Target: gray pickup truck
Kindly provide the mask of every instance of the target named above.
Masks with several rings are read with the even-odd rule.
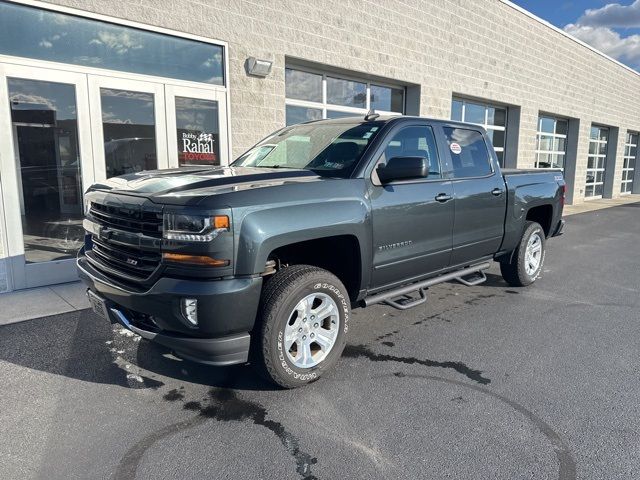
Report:
[[[347,340],[351,309],[381,303],[404,310],[425,302],[427,287],[454,279],[468,286],[482,283],[491,261],[499,261],[504,280],[517,287],[534,283],[544,264],[546,240],[562,233],[565,184],[561,172],[545,170],[501,170],[487,134],[480,126],[414,117],[381,117],[372,113],[365,117],[317,121],[283,128],[257,144],[228,167],[198,167],[142,172],[118,177],[93,185],[86,194],[85,245],[78,254],[77,267],[95,311],[145,338],[169,347],[180,357],[217,366],[251,361],[278,385],[291,388],[310,382],[337,364]]]

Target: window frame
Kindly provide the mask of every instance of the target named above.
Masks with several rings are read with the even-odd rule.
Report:
[[[10,3],[52,12],[81,18],[90,21],[99,21],[123,27],[127,27],[140,30],[217,46],[222,48],[222,68],[223,80],[222,84],[215,84],[142,73],[93,66],[83,65],[4,54],[0,54],[0,62],[16,64],[85,74],[113,76],[124,78],[139,79],[157,82],[215,90],[227,93],[226,103],[230,105],[229,88],[230,71],[229,66],[229,43],[224,40],[198,35],[103,14],[91,12],[72,7],[47,3],[36,0],[3,0]],[[230,115],[227,119],[230,123]]]
[[[461,118],[459,121],[483,127],[487,131],[500,131],[504,132],[504,147],[495,147],[491,141],[491,143],[496,153],[499,165],[504,163],[507,149],[507,129],[509,117],[509,107],[504,105],[484,100],[467,98],[453,95],[451,100],[452,106],[455,101],[462,103]],[[465,119],[466,115],[466,107],[468,103],[480,106],[484,108],[484,123],[467,122]],[[488,123],[489,108],[497,108],[505,110],[505,126],[499,126]],[[500,161],[498,153],[502,153],[502,162]],[[453,114],[453,107],[450,112]],[[453,117],[452,120],[456,121]]]
[[[564,171],[565,167],[567,151],[569,119],[554,115],[539,113],[538,117],[536,137],[534,168],[544,170],[555,170],[560,169]],[[564,151],[554,150],[548,150],[540,149],[541,139],[542,136],[552,137],[552,142],[557,139],[564,139]],[[562,155],[562,167],[539,167],[540,157],[541,154],[554,155]],[[541,126],[543,117],[554,121],[553,133],[542,131]],[[567,123],[567,134],[561,134],[557,133],[558,121],[562,121]]]
[[[623,154],[623,160],[620,193],[622,195],[628,195],[632,193],[634,180],[635,169],[638,168],[638,149],[640,146],[640,133],[629,130],[626,133]],[[634,156],[626,153],[635,147],[636,149],[636,155]],[[629,166],[631,161],[634,161],[634,166],[633,168]],[[633,138],[635,135],[635,144]]]
[[[425,128],[431,132],[433,142],[434,152],[439,169],[439,178],[431,178],[427,177],[420,179],[397,180],[389,183],[390,184],[417,183],[427,182],[429,181],[434,182],[448,180],[447,172],[443,167],[438,148],[437,134],[433,125],[425,123],[404,123],[391,131],[381,140],[380,150],[376,154],[377,159],[375,160],[372,174],[375,174],[375,180],[380,183],[376,172],[379,165],[388,161],[385,154],[386,149],[390,142],[401,132],[405,129],[419,127]]]
[[[322,90],[322,101],[318,102],[305,100],[300,100],[286,97],[285,92],[285,107],[290,106],[317,109],[321,111],[321,119],[330,119],[327,115],[327,111],[333,111],[344,113],[353,114],[353,116],[364,116],[370,110],[371,104],[371,85],[403,90],[403,99],[402,112],[398,112],[385,110],[376,110],[376,113],[383,115],[404,115],[406,111],[407,93],[406,86],[380,81],[374,81],[352,75],[332,72],[314,68],[287,64],[285,70],[289,69],[322,76],[321,86]],[[327,80],[329,77],[334,79],[350,81],[366,84],[366,99],[364,108],[344,106],[335,104],[328,103]],[[286,113],[285,115],[285,125],[286,123]]]
[[[453,181],[457,181],[473,179],[489,178],[496,175],[497,170],[494,161],[498,161],[497,157],[494,157],[488,143],[489,140],[483,131],[471,128],[466,125],[445,124],[440,127],[442,128],[443,142],[445,143],[450,165],[448,174],[450,179]],[[467,130],[475,132],[479,134],[483,140],[483,142],[487,151],[487,158],[490,168],[490,173],[483,175],[456,177],[454,173],[455,171],[452,154],[449,147],[449,137],[445,130],[446,128]]]
[[[404,121],[390,127],[383,135],[378,138],[378,142],[372,151],[371,156],[364,169],[364,176],[369,178],[372,184],[379,187],[384,187],[388,185],[396,185],[422,183],[447,182],[451,181],[448,159],[444,157],[439,138],[443,134],[440,130],[440,125],[423,121],[416,119],[416,121]],[[393,181],[387,184],[382,184],[377,175],[377,168],[383,161],[384,153],[388,144],[402,129],[415,126],[429,128],[433,135],[435,151],[440,169],[440,178],[429,178],[402,180]]]
[[[587,164],[585,174],[594,173],[594,182],[587,182],[585,177],[585,185],[584,196],[585,200],[599,199],[603,198],[604,189],[604,185],[606,177],[607,157],[609,153],[609,146],[611,129],[610,127],[597,124],[591,124],[589,132],[589,140],[587,154]],[[599,150],[599,146],[603,144],[605,145],[605,154],[596,153],[592,154],[589,151],[592,144],[598,145],[597,153]],[[602,168],[596,167],[590,168],[588,165],[591,158],[594,158],[597,166],[599,158],[604,160]],[[591,138],[591,133],[595,127],[599,132],[598,139]],[[600,133],[603,129],[607,132],[607,140],[600,140]],[[598,195],[595,194],[597,185],[602,187],[602,193]],[[597,182],[597,176],[599,172],[602,172],[602,182]],[[589,187],[593,187],[593,195],[587,195],[587,190]]]

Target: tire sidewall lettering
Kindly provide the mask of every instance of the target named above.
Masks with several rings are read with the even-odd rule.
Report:
[[[540,276],[540,274],[542,271],[546,254],[546,247],[544,239],[544,233],[540,227],[535,227],[527,238],[527,242],[534,234],[538,234],[541,240],[542,244],[542,251],[540,264],[537,270],[533,275],[529,277],[532,283]]]
[[[307,382],[317,379],[319,375],[317,371],[322,370],[327,363],[326,357],[319,365],[312,367],[313,371],[303,372],[298,371],[291,366],[287,358],[284,345],[284,328],[282,327],[277,330],[276,348],[277,352],[277,363],[286,374],[298,381]],[[342,331],[342,335],[347,334],[349,326],[349,299],[334,285],[327,282],[317,282],[309,287],[313,290],[323,290],[328,294],[332,296],[342,308],[342,312],[341,319],[343,323]],[[328,356],[333,356],[335,352],[331,351]]]

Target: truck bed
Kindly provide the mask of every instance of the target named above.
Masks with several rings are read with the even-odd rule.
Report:
[[[550,172],[555,173],[562,173],[562,169],[559,168],[555,169],[524,169],[506,168],[502,168],[501,171],[504,175],[508,175],[531,174],[537,174]]]

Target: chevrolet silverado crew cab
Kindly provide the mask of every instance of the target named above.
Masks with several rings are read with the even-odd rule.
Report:
[[[205,166],[132,173],[92,185],[86,193],[85,245],[78,254],[77,267],[95,311],[144,337],[170,348],[182,358],[214,365],[252,362],[279,386],[294,387],[313,381],[336,364],[345,346],[352,308],[383,303],[402,310],[425,302],[427,287],[453,279],[470,286],[483,282],[491,261],[499,262],[503,278],[512,286],[526,286],[535,281],[543,267],[547,239],[562,233],[565,183],[559,170],[502,170],[484,128],[462,123],[411,117],[381,117],[371,112],[365,117],[318,121],[286,127],[267,137],[227,167]]]

